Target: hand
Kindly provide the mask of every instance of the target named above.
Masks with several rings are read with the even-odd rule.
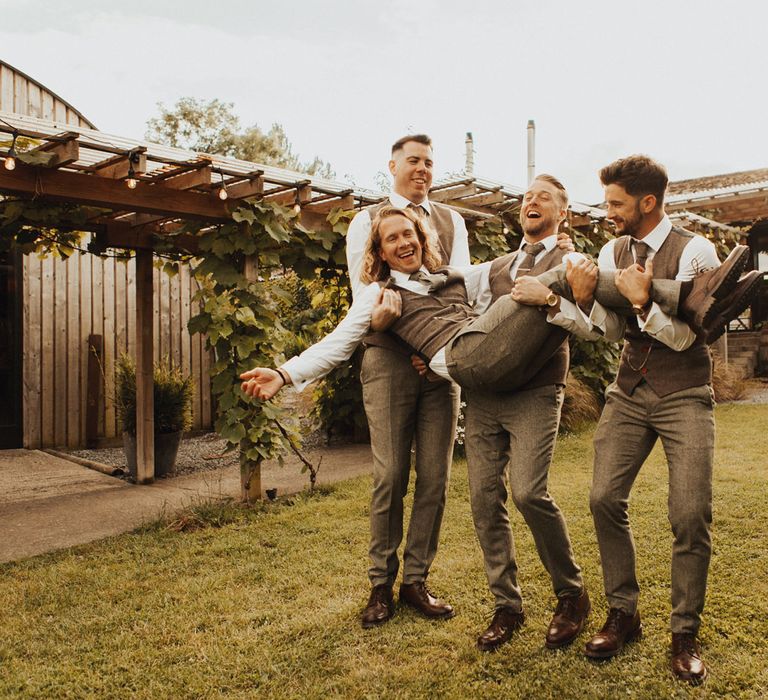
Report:
[[[550,293],[550,289],[540,282],[535,277],[529,276],[524,276],[517,279],[511,292],[512,299],[521,304],[541,306],[546,304],[546,298]]]
[[[388,329],[401,315],[401,306],[402,304],[400,294],[394,290],[384,288],[381,292],[373,308],[370,326],[373,331],[383,331]]]
[[[566,263],[566,279],[572,291],[574,299],[579,306],[588,307],[592,302],[598,278],[598,268],[592,261],[585,257],[574,264],[569,258]]]
[[[650,293],[652,277],[652,261],[647,261],[645,270],[636,263],[625,269],[616,272],[616,285],[619,292],[629,300],[632,305],[642,307],[646,305],[650,298]]]
[[[557,236],[557,240],[556,244],[558,248],[571,252],[576,251],[572,240],[569,235],[565,232],[559,232]]]
[[[239,379],[243,380],[241,387],[242,391],[249,396],[257,398],[263,401],[270,399],[275,396],[284,385],[283,378],[276,370],[268,368],[257,367],[241,374]]]
[[[411,356],[411,363],[413,367],[418,373],[421,376],[427,375],[428,367],[422,358],[415,354]]]

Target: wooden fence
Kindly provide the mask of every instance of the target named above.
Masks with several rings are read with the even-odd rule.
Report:
[[[89,337],[102,336],[103,355],[96,378],[100,386],[94,387],[94,375],[91,371],[91,395],[98,395],[94,425],[98,437],[112,438],[121,435],[114,404],[114,368],[120,354],[126,352],[135,358],[135,261],[124,262],[77,253],[65,261],[50,256],[42,260],[32,255],[25,256],[23,267],[23,407],[24,446],[28,448],[63,446],[74,448],[86,444],[86,419],[89,390]],[[212,412],[209,373],[211,360],[200,336],[191,337],[187,330],[187,320],[197,312],[197,304],[190,300],[197,286],[187,267],[182,267],[180,274],[172,278],[158,270],[154,270],[154,361],[166,358],[194,378],[193,429],[210,428]]]

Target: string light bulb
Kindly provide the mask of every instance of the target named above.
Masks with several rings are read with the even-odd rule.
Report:
[[[136,189],[138,182],[134,168],[134,163],[140,163],[140,154],[135,149],[128,152],[128,173],[126,181],[126,186],[130,189]]]
[[[14,131],[12,143],[10,148],[8,154],[5,159],[4,164],[5,169],[10,171],[15,169],[16,165],[16,152],[15,148],[16,142],[18,136],[18,132]]]
[[[136,189],[137,185],[137,181],[135,177],[135,172],[133,168],[132,164],[129,164],[128,177],[126,181],[126,184],[129,189]]]
[[[223,172],[220,168],[219,172],[221,179],[221,183],[220,187],[218,191],[218,196],[220,200],[224,201],[228,199],[228,194],[226,189],[226,185],[224,179]]]
[[[299,197],[299,191],[297,188],[296,192],[295,201],[292,208],[293,212],[298,215],[301,211],[301,205]]]

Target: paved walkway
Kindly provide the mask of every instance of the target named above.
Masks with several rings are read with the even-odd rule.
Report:
[[[239,467],[234,466],[157,481],[149,486],[138,486],[58,457],[34,450],[1,450],[0,455],[0,562],[11,561],[127,532],[165,513],[176,511],[201,498],[239,497],[240,487]],[[307,456],[315,465],[322,456],[317,484],[332,483],[372,472],[370,445],[342,445],[307,452]],[[284,467],[269,462],[262,467],[262,488],[277,488],[279,496],[298,492],[309,485],[308,475],[300,473],[300,462],[288,458]]]

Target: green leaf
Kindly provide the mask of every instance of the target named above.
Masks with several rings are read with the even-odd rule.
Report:
[[[238,443],[245,437],[246,433],[245,426],[239,422],[232,425],[225,426],[218,431],[222,438],[226,439],[231,443]]]
[[[244,221],[252,225],[256,220],[256,215],[250,208],[241,207],[233,212],[232,217],[234,221],[239,223]]]

